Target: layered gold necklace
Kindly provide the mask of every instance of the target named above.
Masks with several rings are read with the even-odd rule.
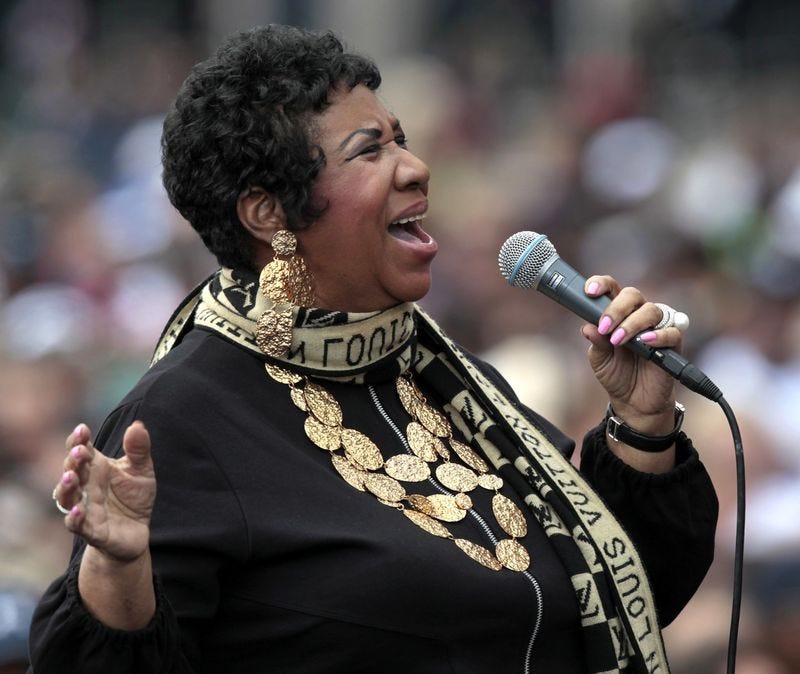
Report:
[[[305,433],[312,443],[329,453],[334,468],[345,481],[359,491],[371,493],[381,504],[396,509],[427,533],[450,540],[472,559],[493,570],[505,568],[519,572],[527,571],[530,561],[528,553],[518,540],[527,534],[527,521],[515,503],[499,492],[504,483],[500,477],[489,472],[489,466],[471,447],[453,437],[452,425],[445,416],[428,403],[407,371],[396,379],[396,387],[401,403],[412,419],[406,427],[406,441],[412,453],[400,453],[385,459],[376,444],[360,431],[344,427],[341,406],[329,391],[304,375],[267,363],[266,371],[275,380],[289,386],[291,399],[297,407],[308,414],[304,424]],[[493,552],[483,546],[453,535],[442,522],[460,522],[472,507],[470,492],[479,487],[493,492],[492,511],[499,526],[509,537],[498,542]],[[401,483],[418,483],[428,479],[434,474],[438,482],[455,494],[409,494]],[[463,463],[452,461],[455,454]]]

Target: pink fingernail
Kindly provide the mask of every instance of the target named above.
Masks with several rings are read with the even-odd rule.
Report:
[[[78,424],[75,428],[72,434],[74,438],[78,438],[80,435],[83,425],[84,424]]]
[[[70,454],[74,459],[78,459],[80,456],[80,451],[79,447],[75,447],[71,450]]]
[[[610,330],[613,322],[611,318],[607,316],[603,316],[600,321],[598,325],[598,331],[603,335],[607,334]]]
[[[70,511],[70,516],[74,518],[78,517],[80,513],[80,509],[78,505],[75,505]]]
[[[594,281],[589,284],[589,285],[587,289],[587,293],[591,295],[593,295],[597,293],[599,289],[599,283]]]
[[[657,335],[655,331],[649,331],[639,335],[639,339],[643,342],[651,342],[657,339]]]
[[[622,341],[626,334],[625,329],[619,328],[611,335],[610,341],[612,345],[617,346]]]
[[[70,484],[72,480],[72,476],[70,472],[65,472],[62,476],[62,483],[66,485]]]

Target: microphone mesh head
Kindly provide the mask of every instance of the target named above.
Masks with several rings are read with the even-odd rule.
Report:
[[[498,261],[501,275],[508,280],[511,285],[523,288],[535,288],[538,284],[538,278],[546,263],[557,254],[555,248],[546,236],[529,231],[522,231],[514,234],[505,241],[501,248]]]

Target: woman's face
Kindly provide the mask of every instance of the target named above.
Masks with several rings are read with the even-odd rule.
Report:
[[[360,85],[349,91],[336,91],[331,98],[332,105],[315,118],[313,135],[326,154],[326,164],[314,185],[313,204],[328,204],[324,214],[307,229],[297,232],[298,249],[314,276],[316,307],[357,312],[385,309],[402,302],[418,300],[428,292],[431,283],[430,265],[437,251],[437,244],[420,226],[419,221],[428,211],[427,191],[430,172],[426,165],[406,148],[404,135],[397,119],[391,115],[367,87]]]

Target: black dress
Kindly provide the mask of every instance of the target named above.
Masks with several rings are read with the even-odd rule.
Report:
[[[194,329],[172,352],[149,371],[103,425],[96,442],[108,454],[119,455],[123,430],[136,418],[144,421],[151,435],[158,488],[150,541],[157,587],[157,614],[147,628],[131,632],[108,629],[83,608],[76,587],[82,546],[77,543],[68,572],[49,586],[31,625],[31,656],[35,674],[81,672],[360,673],[468,674],[585,672],[574,590],[545,535],[532,516],[523,542],[533,559],[528,574],[488,570],[466,556],[448,540],[426,534],[395,510],[378,504],[371,495],[354,490],[334,472],[328,454],[310,443],[303,430],[304,414],[291,403],[287,387],[268,378],[258,356],[204,329]],[[595,429],[585,438],[581,468],[635,540],[652,582],[662,626],[674,618],[695,591],[711,563],[717,504],[713,487],[692,446],[682,437],[677,466],[665,475],[638,474],[607,451],[601,430]],[[409,418],[396,395],[393,380],[364,385],[324,382],[343,408],[344,424],[370,436],[387,456],[404,451],[391,424],[404,428]],[[489,503],[491,493],[478,490],[472,494],[477,516],[447,526],[455,535],[488,546],[484,524],[496,528]],[[535,417],[567,455],[575,445],[541,418]],[[422,482],[418,493],[433,493],[434,486]],[[485,364],[482,369],[497,382],[499,377]],[[503,493],[521,503],[505,486]]]

